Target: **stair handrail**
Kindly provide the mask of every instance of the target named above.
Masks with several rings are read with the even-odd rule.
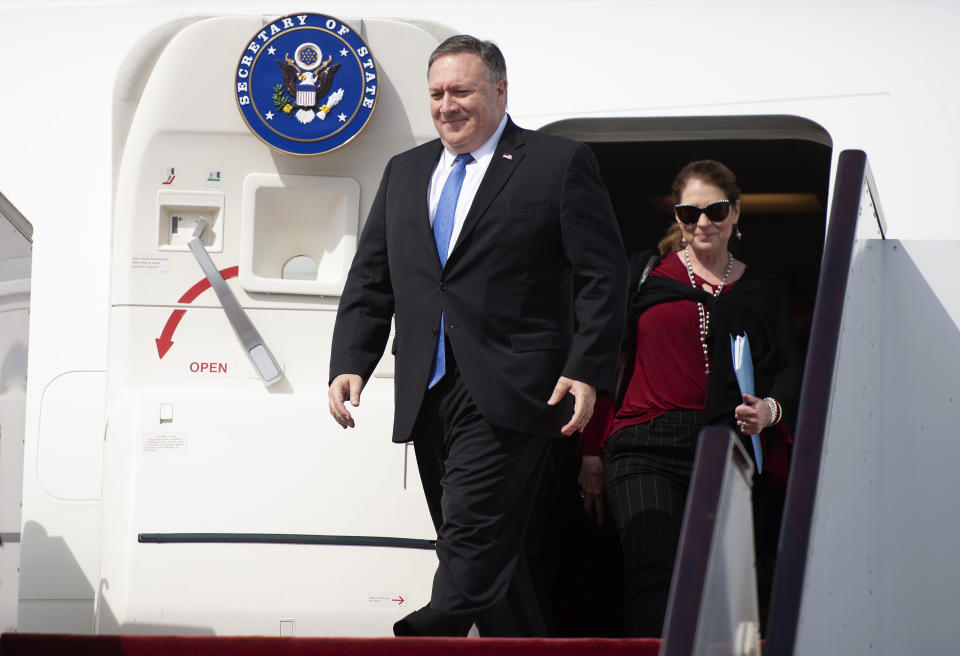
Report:
[[[882,240],[886,236],[886,226],[872,173],[865,152],[857,150],[845,150],[840,153],[821,267],[801,390],[798,415],[777,557],[772,586],[764,653],[773,656],[792,654],[794,650],[806,568],[836,361],[838,354],[847,284],[861,220],[875,220]],[[865,191],[874,209],[871,217],[860,212]]]
[[[723,520],[724,486],[729,475],[741,475],[747,489],[752,485],[754,464],[730,427],[711,425],[703,428],[699,433],[689,489],[665,619],[662,642],[659,656],[688,656],[693,653],[697,643],[714,546],[717,542],[717,533]],[[743,490],[744,502],[749,505],[748,491]]]

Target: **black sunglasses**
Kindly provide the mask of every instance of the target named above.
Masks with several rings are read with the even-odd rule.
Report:
[[[729,214],[731,200],[721,200],[709,204],[703,208],[693,205],[675,205],[674,209],[677,217],[684,225],[691,225],[697,223],[701,214],[705,213],[710,221],[715,222],[719,222],[725,220]]]

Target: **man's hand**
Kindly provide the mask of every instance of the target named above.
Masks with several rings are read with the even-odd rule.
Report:
[[[363,385],[363,380],[361,376],[354,374],[342,374],[333,379],[328,391],[328,397],[330,413],[342,428],[354,427],[355,423],[345,404],[345,400],[349,399],[351,405],[355,407],[359,406],[360,395]]]
[[[584,509],[588,515],[595,516],[598,524],[603,525],[605,517],[603,474],[602,457],[595,455],[583,455],[581,461],[581,465],[578,480],[584,505]]]
[[[567,424],[561,428],[561,434],[569,436],[584,428],[592,417],[596,395],[596,388],[592,385],[561,376],[558,380],[552,395],[547,403],[552,406],[560,402],[566,393],[571,393],[575,398],[575,404],[573,416]]]

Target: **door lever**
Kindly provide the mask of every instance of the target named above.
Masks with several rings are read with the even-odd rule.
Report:
[[[201,238],[208,224],[207,218],[199,217],[192,236],[187,244],[218,298],[230,324],[255,369],[265,384],[271,385],[282,378],[283,374],[271,351],[264,342],[260,334],[232,291],[223,278],[202,243]]]

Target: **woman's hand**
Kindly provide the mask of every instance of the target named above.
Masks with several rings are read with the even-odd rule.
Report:
[[[587,514],[596,517],[598,525],[602,525],[604,521],[604,502],[603,469],[601,456],[591,455],[583,455],[581,461],[581,465],[578,480],[584,505],[584,509]]]
[[[770,408],[764,399],[747,394],[742,394],[743,403],[735,408],[735,416],[739,430],[746,435],[753,435],[758,434],[769,425],[772,418]]]

